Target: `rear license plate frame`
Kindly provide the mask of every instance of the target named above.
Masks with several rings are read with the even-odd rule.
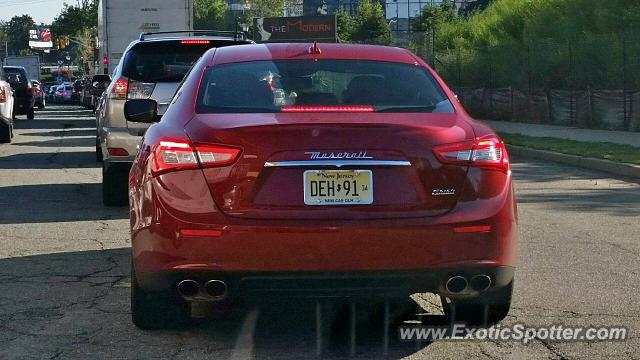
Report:
[[[314,206],[340,206],[363,205],[369,205],[373,204],[374,197],[373,180],[373,171],[368,169],[347,169],[343,170],[325,169],[313,169],[304,171],[303,176],[304,201],[305,205]],[[335,196],[330,199],[329,197],[323,201],[317,197],[309,193],[312,190],[307,186],[309,174],[319,174],[321,173],[327,173],[349,175],[349,173],[364,174],[368,174],[368,181],[364,184],[356,180],[356,187],[359,186],[366,185],[368,189],[365,193],[369,196],[363,197],[358,196],[357,201],[350,202],[346,201],[336,201]],[[338,181],[337,179],[333,181]]]

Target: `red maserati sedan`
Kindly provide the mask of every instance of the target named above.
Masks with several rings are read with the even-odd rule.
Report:
[[[140,328],[161,328],[187,316],[194,302],[226,303],[256,296],[263,298],[283,296],[405,297],[413,293],[432,292],[442,296],[444,306],[455,319],[472,323],[501,321],[509,311],[514,277],[517,213],[508,155],[503,142],[489,127],[470,118],[452,92],[425,62],[406,49],[378,46],[342,44],[277,44],[226,47],[209,50],[191,69],[160,120],[153,100],[139,99],[126,102],[125,111],[129,122],[157,122],[146,132],[129,177],[130,220],[132,241],[132,320]]]

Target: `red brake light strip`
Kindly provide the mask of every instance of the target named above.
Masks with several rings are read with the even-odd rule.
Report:
[[[357,105],[335,106],[323,106],[303,105],[298,106],[283,106],[281,109],[282,112],[298,113],[307,112],[374,112],[374,107],[370,105]]]

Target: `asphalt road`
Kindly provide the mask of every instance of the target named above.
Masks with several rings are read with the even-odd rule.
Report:
[[[310,358],[316,356],[315,303],[268,305],[238,309],[234,318],[225,321],[201,320],[188,329],[147,332],[136,329],[129,320],[129,257],[128,214],[126,208],[104,208],[100,200],[100,168],[94,157],[94,121],[91,113],[74,107],[52,106],[37,113],[35,120],[17,119],[14,144],[0,144],[0,358],[157,358],[189,359],[234,358]],[[640,185],[601,174],[553,164],[517,162],[513,165],[519,199],[520,229],[520,264],[517,275],[513,308],[504,325],[520,322],[530,325],[621,325],[629,327],[632,337],[624,342],[566,343],[536,341],[528,345],[511,342],[461,342],[441,341],[420,344],[399,342],[393,328],[388,358],[445,359],[506,358],[517,359],[640,358],[640,341],[636,332],[640,329]],[[357,337],[356,358],[382,357],[382,330],[365,321],[359,321],[356,330]],[[349,331],[337,320],[326,333],[325,357],[347,357],[349,353]],[[416,298],[431,316],[423,318],[436,323],[440,317],[438,303],[425,295]]]

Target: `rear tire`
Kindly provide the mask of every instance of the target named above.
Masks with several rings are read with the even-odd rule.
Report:
[[[102,186],[103,204],[106,206],[124,206],[128,205],[128,178],[124,172],[111,170],[106,169],[105,165],[103,163],[103,179]]]
[[[188,304],[178,299],[175,292],[163,291],[151,292],[143,290],[138,283],[135,271],[132,263],[131,270],[131,311],[132,321],[136,327],[145,330],[155,330],[185,325],[189,318]]]
[[[12,133],[12,128],[10,124],[8,124],[0,123],[0,143],[11,143]]]
[[[469,300],[458,300],[453,302],[455,305],[455,317],[454,321],[464,322],[469,325],[489,325],[498,323],[504,319],[508,314],[511,305],[513,286],[513,281],[508,285],[492,293]],[[451,316],[451,304],[447,304],[446,300],[442,297],[442,302],[445,314],[449,319]],[[488,309],[487,324],[484,324],[484,307],[488,305]]]
[[[35,116],[34,109],[33,107],[32,107],[27,110],[27,119],[29,120],[33,120]]]

